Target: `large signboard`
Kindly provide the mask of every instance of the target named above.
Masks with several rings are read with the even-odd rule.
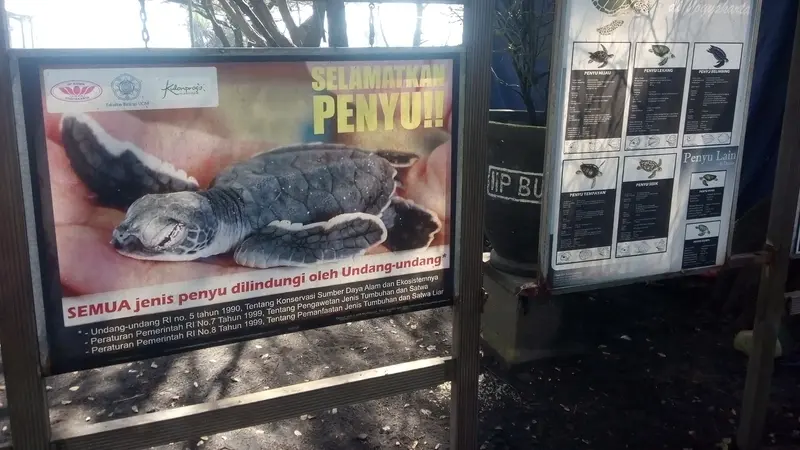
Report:
[[[456,88],[459,66],[456,52],[439,52],[436,56],[338,57],[184,58],[168,63],[152,58],[69,58],[69,65],[33,57],[20,63],[28,153],[36,213],[50,373],[55,374],[235,341],[449,304],[453,295],[453,229],[456,146]]]
[[[744,133],[757,20],[751,0],[645,1],[641,2],[570,0],[562,2],[553,70],[557,74],[551,91],[548,172],[541,236],[541,261],[550,289],[571,290],[721,265],[726,258]]]

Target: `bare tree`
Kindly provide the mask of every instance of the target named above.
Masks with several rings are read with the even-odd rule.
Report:
[[[199,28],[208,23],[216,39],[211,39],[198,29],[194,30],[205,46],[244,47],[318,47],[324,38],[324,23],[327,8],[328,12],[328,27],[331,31],[331,38],[336,34],[336,46],[347,46],[346,28],[343,0],[333,0],[326,2],[314,2],[311,6],[312,14],[300,23],[296,24],[288,0],[164,0],[165,2],[179,4],[188,7],[191,2],[193,12],[202,24]],[[281,31],[278,25],[282,21],[287,33]],[[341,11],[337,11],[337,1],[341,6]],[[293,4],[310,2],[292,2]]]
[[[547,80],[549,75],[549,70],[537,70],[536,62],[552,48],[552,39],[554,15],[554,0],[499,0],[497,4],[496,21],[496,32],[503,36],[507,44],[507,51],[510,56],[519,81],[519,85],[510,85],[497,77],[498,82],[514,88],[524,102],[532,124],[537,122],[537,105],[533,95],[533,88],[538,87],[541,82]]]

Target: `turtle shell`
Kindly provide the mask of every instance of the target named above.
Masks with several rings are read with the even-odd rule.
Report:
[[[657,162],[650,160],[640,160],[639,165],[642,169],[646,171],[650,171],[654,170],[657,166]]]
[[[712,45],[710,45],[710,46],[707,50],[707,52],[711,53],[717,60],[723,60],[727,59],[727,56],[725,52],[720,48],[716,46]]]
[[[660,57],[666,56],[666,55],[670,54],[670,49],[668,46],[657,44],[653,45],[652,45],[651,49],[654,54]]]
[[[711,181],[716,179],[717,177],[714,175],[710,174],[707,174],[702,177],[702,178],[707,181]]]
[[[582,173],[586,176],[590,178],[597,176],[599,172],[599,168],[597,165],[589,163],[585,163],[580,165],[580,169]]]
[[[632,7],[632,0],[591,0],[594,7],[599,11],[605,14],[615,15],[626,11]]]
[[[221,171],[214,181],[213,186],[234,191],[243,201],[244,208],[236,212],[256,230],[275,220],[288,220],[293,223],[310,223],[326,221],[341,214],[358,212],[377,215],[384,209],[394,194],[396,169],[390,162],[368,151],[331,144],[306,144],[281,148],[259,154],[248,160],[237,163]]]

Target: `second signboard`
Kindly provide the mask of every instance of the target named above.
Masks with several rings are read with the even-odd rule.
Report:
[[[49,345],[50,373],[59,373],[253,337],[281,333],[403,311],[449,304],[453,294],[451,249],[455,145],[451,132],[457,60],[447,58],[424,60],[329,60],[240,62],[199,60],[194,64],[69,65],[40,64],[24,93],[45,110],[25,112],[30,139],[38,169],[41,226],[40,252],[45,290],[45,308]],[[35,135],[43,128],[44,140]]]
[[[555,69],[562,74],[552,95],[549,137],[553,151],[548,160],[550,177],[544,201],[547,216],[542,225],[541,261],[550,288],[557,290],[577,289],[720,265],[725,259],[736,189],[753,53],[751,45],[755,21],[751,1],[647,2],[620,2],[612,8],[593,1],[562,1],[560,37],[557,44]]]

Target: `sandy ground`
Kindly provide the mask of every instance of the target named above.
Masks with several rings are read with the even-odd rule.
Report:
[[[660,287],[638,286],[589,294],[586,300],[602,307],[595,320],[604,322],[603,333],[595,336],[586,355],[538,362],[509,373],[486,357],[480,385],[481,409],[481,449],[505,449],[733,449],[745,372],[745,359],[731,348],[731,320],[703,307],[704,290],[676,291]],[[416,359],[448,354],[450,347],[450,312],[444,309],[366,321],[203,350],[195,352],[54,377],[48,380],[51,415],[54,424],[75,426],[232,396]],[[394,448],[409,449],[448,449],[449,385],[354,406],[341,405],[326,411],[309,411],[299,418],[210,436],[199,436],[158,449],[199,449],[341,450]],[[764,443],[769,450],[800,448],[800,381],[798,368],[778,365]],[[3,384],[0,380],[0,443],[9,441]]]

